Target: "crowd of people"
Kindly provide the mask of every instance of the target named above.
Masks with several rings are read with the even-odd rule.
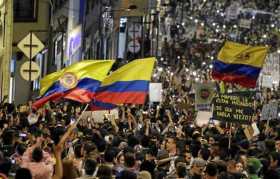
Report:
[[[29,104],[15,106],[4,101],[0,102],[0,179],[14,178],[19,179],[103,179],[214,179],[256,179],[260,178],[269,179],[280,179],[280,126],[277,120],[261,119],[262,106],[272,100],[278,100],[280,96],[279,89],[260,89],[252,97],[255,101],[255,121],[260,133],[249,139],[244,132],[244,125],[235,123],[230,125],[225,122],[214,123],[210,119],[207,124],[197,126],[196,115],[194,82],[202,83],[211,81],[211,62],[221,46],[220,40],[228,39],[253,44],[254,39],[261,39],[262,34],[267,33],[267,29],[272,25],[270,20],[264,24],[268,27],[263,29],[263,23],[253,22],[254,28],[248,30],[241,27],[234,27],[231,22],[218,21],[224,14],[230,3],[235,1],[178,1],[170,0],[169,8],[163,9],[158,24],[162,36],[157,39],[160,52],[152,82],[161,82],[163,87],[161,102],[148,102],[144,105],[126,105],[118,106],[118,115],[105,115],[101,121],[90,117],[82,117],[85,106],[71,101],[50,102],[42,108],[35,111],[31,108],[32,100]],[[244,9],[253,8],[262,9],[271,13],[277,13],[280,7],[278,1],[265,1],[247,1],[243,0],[239,2]],[[273,34],[269,34],[262,43],[267,41],[273,46],[278,44],[270,39],[276,39]],[[230,89],[234,91],[241,90],[237,86],[229,85]],[[217,84],[217,93],[221,90]],[[212,44],[211,39],[218,40]],[[190,36],[185,34],[194,31]]]
[[[126,105],[118,106],[119,115],[104,115],[104,119],[98,121],[91,117],[86,117],[79,118],[83,112],[85,105],[78,104],[71,101],[50,102],[42,108],[36,111],[30,108],[32,101],[27,105],[21,105],[17,106],[2,102],[0,109],[0,178],[31,179],[42,179],[55,178],[72,179],[76,178],[85,179],[96,178],[103,179],[118,178],[116,179],[183,178],[195,179],[200,178],[214,179],[241,178],[248,178],[252,179],[263,178],[267,179],[280,178],[280,126],[277,120],[260,120],[262,105],[274,99],[278,99],[277,90],[265,90],[254,96],[257,105],[255,109],[256,121],[255,121],[261,133],[249,140],[244,133],[243,126],[238,124],[229,124],[222,122],[216,124],[211,122],[199,127],[196,122],[196,116],[193,85],[200,73],[195,75],[191,72],[186,72],[186,61],[164,63],[159,61],[152,79],[153,82],[163,82],[163,97],[160,103],[155,103],[148,102],[144,105]],[[210,72],[200,76],[200,82],[211,81]]]

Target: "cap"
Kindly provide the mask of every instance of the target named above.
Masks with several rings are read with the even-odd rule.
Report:
[[[258,173],[262,166],[261,161],[256,158],[250,158],[249,157],[248,162],[247,164],[250,171],[250,168],[253,173]]]

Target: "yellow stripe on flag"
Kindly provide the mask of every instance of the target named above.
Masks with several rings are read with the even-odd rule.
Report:
[[[83,60],[65,68],[57,72],[52,73],[46,76],[40,81],[41,83],[40,95],[42,95],[57,81],[65,74],[63,73],[73,73],[77,78],[79,80],[83,78],[91,78],[96,80],[101,81],[105,78],[108,72],[111,68],[115,61],[113,60]]]
[[[255,46],[245,45],[233,42],[227,41],[224,45],[220,51],[218,55],[218,60],[228,64],[238,64],[249,65],[255,67],[262,68],[266,56],[268,51],[268,48],[264,46]]]
[[[154,65],[155,61],[155,59],[154,57],[150,57],[152,58],[138,59],[133,61],[125,65],[118,69],[108,76],[102,81],[102,86],[106,86],[116,82],[123,81],[124,81],[145,80],[150,81]]]

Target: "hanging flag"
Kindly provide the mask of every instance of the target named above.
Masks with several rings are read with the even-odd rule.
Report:
[[[265,58],[267,54],[268,48],[264,46],[251,46],[227,41],[223,47],[220,51],[218,55],[218,59],[213,61],[213,65],[212,76],[215,80],[218,80],[231,83],[235,83],[248,88],[255,88],[258,77],[264,63]]]
[[[155,61],[155,58],[147,58],[135,60],[123,66],[104,79],[99,89],[97,91],[94,100],[99,102],[115,104],[115,105],[122,104],[143,104],[149,91],[149,84],[151,77]]]
[[[76,63],[61,70],[48,75],[41,80],[40,99],[33,103],[32,107],[36,109],[40,108],[43,105],[47,102],[52,100],[56,100],[64,96],[74,88],[77,92],[72,96],[68,94],[68,100],[75,95],[79,95],[79,98],[89,98],[91,99],[95,92],[101,84],[101,82],[106,76],[108,72],[111,68],[114,62],[113,60],[85,60],[80,62]]]

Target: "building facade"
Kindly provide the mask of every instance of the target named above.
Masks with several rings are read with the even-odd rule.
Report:
[[[1,86],[0,93],[0,101],[4,101],[8,102],[9,91],[10,81],[10,61],[12,53],[12,48],[11,50],[12,45],[13,19],[13,5],[12,1],[2,0],[0,2],[0,88]]]
[[[22,76],[20,75],[20,71],[22,64],[30,60],[18,47],[19,42],[23,39],[30,33],[33,32],[44,45],[46,47],[31,60],[35,62],[40,66],[41,70],[41,77],[47,73],[46,69],[48,68],[47,64],[48,42],[49,26],[50,22],[49,15],[50,4],[46,1],[34,0],[13,0],[13,14],[14,16],[13,21],[13,25],[12,56],[10,60],[10,74],[9,97],[10,102],[14,101],[16,104],[20,104],[25,103],[33,96],[33,87],[38,87],[36,81],[32,82],[24,80]]]
[[[14,0],[14,11],[13,54],[9,64],[11,64],[9,70],[10,71],[9,80],[11,84],[9,89],[10,101],[14,101],[18,104],[24,103],[30,99],[34,99],[38,95],[38,91],[40,87],[40,79],[50,73],[61,69],[83,59],[118,59],[118,61],[124,63],[128,60],[151,55],[143,50],[148,48],[150,42],[145,40],[150,32],[149,28],[150,26],[147,13],[149,10],[149,0],[53,0],[49,1],[31,0]],[[25,62],[29,60],[16,45],[21,41],[31,30],[46,47],[32,59],[39,65],[41,73],[40,77],[31,83],[28,81],[23,80],[19,72],[21,65]],[[140,31],[135,33],[135,30]]]

